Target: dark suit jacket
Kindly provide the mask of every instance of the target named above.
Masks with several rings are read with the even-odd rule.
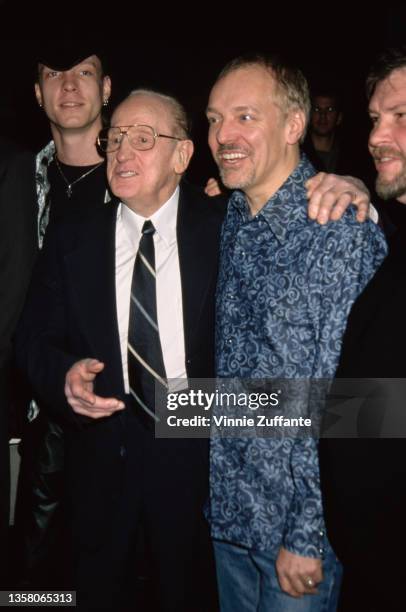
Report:
[[[406,444],[404,439],[371,439],[379,436],[387,411],[394,409],[392,404],[367,400],[358,416],[359,430],[364,439],[325,439],[320,441],[320,464],[327,530],[334,549],[350,575],[359,576],[353,580],[364,592],[376,597],[378,586],[382,585],[387,597],[388,589],[393,593],[397,581],[394,577],[395,564],[390,561],[406,546]],[[406,235],[398,232],[389,239],[389,254],[373,278],[353,306],[347,325],[337,377],[348,378],[406,378]],[[358,577],[364,573],[365,583]],[[403,588],[403,582],[396,585]]]
[[[13,145],[0,140],[0,320],[0,546],[1,556],[5,551],[4,539],[8,525],[9,503],[8,436],[9,431],[8,414],[11,399],[10,374],[13,335],[22,307],[36,253],[36,208],[34,174],[34,156],[20,151]]]
[[[64,383],[66,373],[73,363],[83,358],[94,357],[105,363],[105,369],[96,377],[95,392],[100,396],[125,398],[116,309],[115,286],[115,232],[117,205],[112,204],[79,221],[72,218],[50,229],[46,237],[17,336],[18,359],[43,406],[53,411],[53,416],[67,423],[67,462],[69,493],[74,505],[73,514],[77,516],[88,542],[93,536],[95,543],[112,521],[116,494],[122,480],[124,467],[122,448],[137,444],[128,438],[124,412],[98,421],[75,415],[65,400]],[[223,200],[208,198],[182,182],[180,194],[177,227],[184,319],[186,365],[188,377],[214,377],[214,295],[216,283],[220,229],[224,213]],[[185,446],[190,441],[180,440]]]
[[[117,203],[92,213],[84,220],[71,218],[49,230],[35,273],[19,329],[17,352],[19,361],[42,402],[54,412],[54,416],[78,426],[88,420],[74,417],[64,397],[64,381],[66,373],[73,363],[85,357],[94,357],[106,363],[106,369],[97,377],[95,391],[98,395],[120,397],[124,396],[124,387],[116,311],[115,286],[115,231]],[[186,183],[182,183],[179,204],[177,228],[182,289],[187,373],[189,377],[209,377],[214,375],[214,293],[216,281],[220,229],[224,213],[224,201],[220,198],[208,198]]]
[[[0,140],[0,280],[1,286],[0,301],[0,368],[9,361],[11,353],[11,342],[23,304],[37,250],[36,229],[36,218],[37,212],[34,177],[35,173],[35,158],[32,154],[20,151],[13,145]]]

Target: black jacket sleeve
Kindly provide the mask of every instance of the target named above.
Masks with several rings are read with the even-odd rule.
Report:
[[[4,143],[0,143],[0,298],[0,368],[4,367],[11,355],[12,338],[20,315],[35,259],[37,249],[36,228],[37,207],[35,193],[35,159],[33,155],[23,152],[9,150]]]
[[[37,260],[26,301],[16,334],[16,352],[17,364],[27,377],[41,406],[50,412],[54,418],[77,426],[77,420],[73,411],[67,403],[64,392],[65,377],[68,369],[82,357],[70,352],[67,316],[68,298],[65,292],[65,280],[63,270],[63,253],[60,248],[61,242],[57,227],[48,228],[43,248]]]

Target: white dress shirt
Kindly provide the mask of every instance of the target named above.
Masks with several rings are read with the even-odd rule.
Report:
[[[167,379],[186,379],[182,297],[182,292],[176,229],[179,194],[179,186],[170,199],[164,204],[149,218],[155,227],[154,236],[158,325]],[[115,257],[117,312],[124,380],[126,393],[129,392],[127,352],[131,284],[135,259],[141,237],[142,226],[147,219],[139,215],[120,202],[117,213]]]

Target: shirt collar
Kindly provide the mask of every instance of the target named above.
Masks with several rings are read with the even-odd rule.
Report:
[[[253,219],[249,218],[249,207],[244,193],[240,191],[234,191],[230,199],[230,205],[238,210],[245,220],[262,219],[267,223],[277,239],[282,243],[286,241],[288,230],[292,229],[292,225],[301,224],[307,221],[307,207],[303,207],[303,202],[307,202],[306,190],[304,184],[309,178],[315,174],[315,169],[303,153],[299,163],[291,174],[279,189],[266,203]]]
[[[179,187],[178,185],[170,198],[149,218],[155,227],[156,233],[164,242],[167,247],[176,242],[176,234],[177,216],[179,197]],[[144,222],[148,219],[136,213],[123,203],[120,203],[118,214],[121,216],[121,220],[131,244],[136,248],[140,239]]]

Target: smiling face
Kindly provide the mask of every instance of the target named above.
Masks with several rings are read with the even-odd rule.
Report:
[[[157,138],[154,147],[148,150],[136,150],[131,146],[127,137],[123,136],[118,150],[107,154],[107,175],[112,192],[128,206],[139,214],[148,217],[167,201],[173,193],[188,165],[193,152],[193,143],[187,139],[179,141],[166,138]],[[111,126],[129,126],[138,124],[151,126],[156,132],[172,136],[181,136],[171,113],[171,106],[156,95],[148,94],[131,95],[117,108],[112,117]]]
[[[35,84],[35,91],[38,103],[43,106],[45,112],[53,126],[60,131],[69,130],[84,130],[96,122],[100,122],[101,110],[104,99],[108,99],[110,92],[110,77],[102,77],[102,69],[100,61],[97,56],[93,55],[66,71],[58,71],[46,66],[40,66],[40,73],[39,82]]]
[[[299,159],[298,141],[304,128],[304,116],[299,112],[285,115],[280,106],[279,98],[276,93],[276,84],[270,72],[260,65],[250,65],[235,69],[218,80],[211,91],[207,111],[209,126],[209,147],[218,166],[223,183],[231,189],[242,189],[246,194],[252,208],[260,208],[275,192],[292,172]]]
[[[402,203],[406,203],[406,67],[394,70],[385,80],[378,83],[369,104],[369,112],[373,125],[369,140],[369,150],[374,159],[378,174],[376,182],[377,193],[384,199],[395,198]]]

